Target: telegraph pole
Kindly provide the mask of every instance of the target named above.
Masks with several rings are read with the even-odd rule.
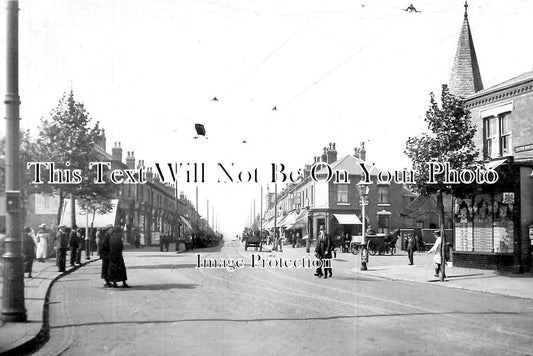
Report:
[[[2,307],[1,316],[5,322],[23,322],[27,321],[24,292],[24,280],[22,252],[21,200],[20,147],[20,117],[19,113],[20,105],[20,98],[18,94],[18,17],[19,5],[18,0],[7,0],[7,13],[6,60],[7,66],[5,103],[6,109],[5,173],[6,214],[5,219],[6,225],[5,252],[2,257],[4,262]]]

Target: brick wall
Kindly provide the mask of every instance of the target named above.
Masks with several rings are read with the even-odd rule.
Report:
[[[459,267],[481,269],[494,269],[506,271],[510,271],[513,264],[513,253],[505,254],[481,253],[472,252],[452,251],[453,267]]]

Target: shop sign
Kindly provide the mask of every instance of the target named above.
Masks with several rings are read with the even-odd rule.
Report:
[[[510,192],[504,192],[503,194],[503,198],[502,203],[507,204],[514,204],[514,193]]]
[[[533,144],[526,144],[528,145],[516,146],[515,149],[515,153],[523,152],[528,151],[532,151],[533,149]]]

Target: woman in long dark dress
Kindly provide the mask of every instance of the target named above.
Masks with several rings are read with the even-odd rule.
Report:
[[[112,284],[110,283],[108,274],[109,264],[110,245],[111,235],[113,230],[113,226],[109,226],[106,230],[102,232],[103,236],[103,239],[100,251],[100,257],[102,261],[101,277],[105,282],[104,287],[112,287]]]
[[[127,274],[122,252],[123,252],[122,231],[121,227],[115,227],[112,232],[111,237],[109,241],[110,250],[109,251],[108,278],[109,282],[112,282],[114,288],[118,287],[117,282],[121,281],[123,289],[129,287],[126,282],[127,278]]]
[[[36,256],[36,250],[35,252],[36,246],[34,240],[30,234],[31,230],[29,227],[25,227],[23,235],[23,263],[24,273],[28,273],[28,278],[32,278],[32,271],[33,261]]]

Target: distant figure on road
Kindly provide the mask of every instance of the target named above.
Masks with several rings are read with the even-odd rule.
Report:
[[[35,257],[35,250],[36,246],[34,241],[30,234],[31,230],[29,227],[25,227],[23,234],[23,263],[24,273],[28,273],[28,278],[32,278],[32,271],[33,261]]]
[[[117,288],[117,282],[122,282],[122,288],[129,288],[128,284],[126,283],[127,277],[126,269],[123,257],[123,245],[122,238],[123,233],[121,228],[117,226],[112,231],[109,243],[110,250],[109,251],[108,280],[113,283],[112,287]]]
[[[413,234],[412,233],[408,233],[406,243],[406,249],[408,253],[409,263],[409,265],[413,265],[413,260],[414,252],[417,251],[418,246],[417,241]]]
[[[441,249],[442,239],[440,231],[435,231],[433,235],[437,238],[433,246],[427,253],[429,254],[434,253],[433,261],[436,265],[435,272],[435,277],[439,277],[439,274],[441,270],[441,265],[443,262],[441,256]],[[446,278],[445,274],[442,278]]]
[[[47,258],[48,248],[48,243],[49,235],[47,231],[46,230],[46,224],[40,224],[38,232],[36,236],[37,251],[36,256],[39,262],[45,262],[43,261]]]

